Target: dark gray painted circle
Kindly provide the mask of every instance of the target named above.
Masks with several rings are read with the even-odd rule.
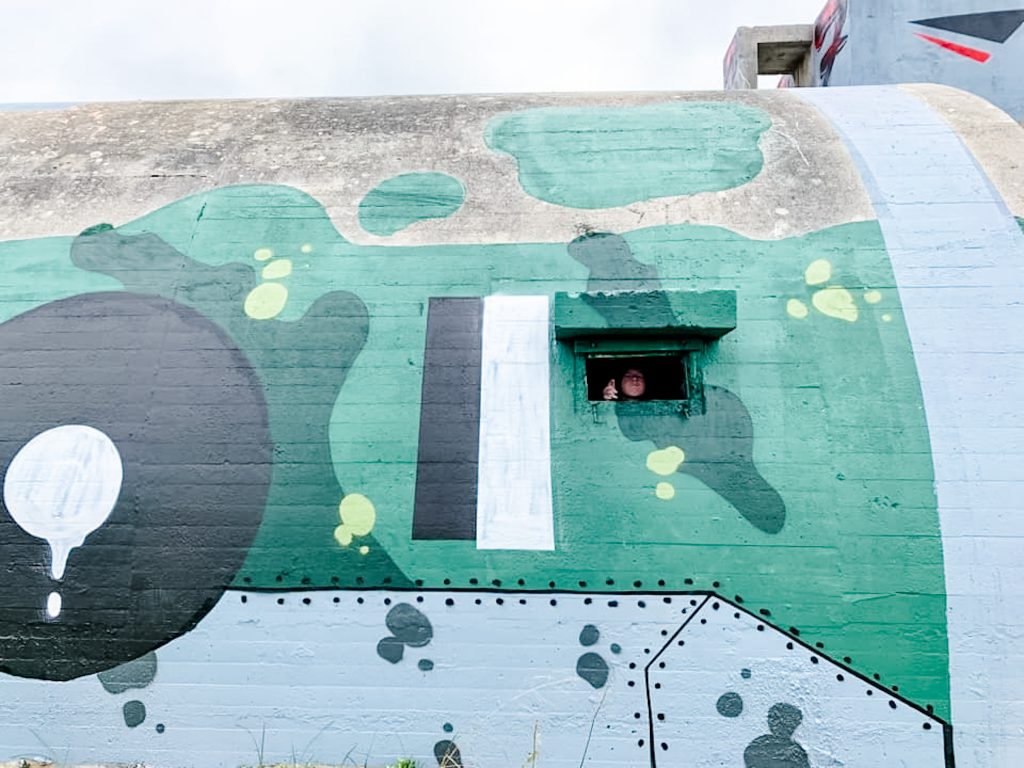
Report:
[[[728,692],[721,695],[716,702],[716,708],[720,715],[731,718],[737,717],[743,712],[743,701],[740,695],[734,692]]]
[[[14,521],[0,499],[0,554],[5,570],[0,585],[0,671],[24,677],[65,680],[105,670],[141,656],[191,629],[215,604],[242,564],[260,523],[271,477],[272,446],[262,385],[245,356],[218,326],[188,307],[158,296],[116,292],[80,295],[42,306],[0,324],[0,484],[16,452],[37,433],[67,424],[87,425],[105,433],[117,447],[125,471],[119,497],[108,519],[71,552],[63,580],[50,579],[50,547],[45,540],[29,535]],[[63,608],[56,620],[45,616],[46,597],[52,590],[62,594]]]

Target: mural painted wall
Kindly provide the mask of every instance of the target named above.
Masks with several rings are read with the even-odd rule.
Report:
[[[943,98],[975,117],[988,109],[951,90],[887,88],[858,101],[795,93],[86,106],[48,112],[0,113],[5,179],[0,195],[1,440],[0,585],[0,756],[218,767],[286,761],[381,765],[401,755],[441,766],[575,765],[950,766],[1023,749],[999,715],[977,709],[993,692],[978,682],[1020,653],[1005,626],[968,626],[957,608],[1006,563],[958,512],[974,505],[961,464],[950,477],[950,440],[973,442],[935,385],[942,377],[922,314],[964,250],[984,249],[1013,306],[1024,239],[1020,174],[970,146],[979,138],[940,117]],[[646,365],[652,392],[666,359],[684,367],[677,397],[631,400],[618,369]],[[907,118],[888,158],[865,116]],[[618,401],[590,396],[595,371],[613,370]],[[969,200],[934,182],[933,162],[975,191]],[[1006,401],[988,398],[1004,428],[1015,420]],[[1002,293],[975,312],[979,323],[997,314]],[[998,127],[1010,148],[1024,139],[1014,124]],[[978,611],[1006,597],[989,585]],[[983,403],[964,417],[989,425]],[[1019,369],[1000,376],[1009,393]]]
[[[1020,120],[1024,120],[1024,88],[1019,81],[1024,59],[1024,4],[1016,0],[829,0],[816,21],[812,55],[816,85],[855,85],[910,82],[938,82],[979,94]]]

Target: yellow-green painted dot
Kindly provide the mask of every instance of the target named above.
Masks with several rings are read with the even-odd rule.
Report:
[[[244,308],[246,314],[253,319],[261,320],[273,318],[283,310],[288,298],[288,291],[286,287],[278,283],[264,283],[253,288],[245,299]]]
[[[805,280],[808,285],[817,285],[825,283],[831,279],[832,273],[832,265],[828,260],[822,259],[818,259],[811,263],[805,271]]]
[[[812,297],[812,303],[817,310],[827,316],[851,322],[855,322],[858,318],[859,312],[852,295],[847,289],[837,286],[831,286],[815,293]]]
[[[876,304],[880,302],[882,298],[880,291],[874,290],[869,291],[865,292],[864,297],[865,302],[869,304]]]
[[[791,299],[787,302],[786,309],[788,314],[797,319],[805,319],[809,313],[808,307],[801,301],[797,299]]]
[[[259,261],[265,261],[271,259],[273,256],[273,251],[268,248],[259,248],[254,253],[254,258]]]
[[[364,545],[361,545],[358,550],[360,554],[365,556],[369,553],[370,549],[368,546]]]
[[[349,546],[352,542],[353,535],[350,529],[349,529],[343,524],[336,527],[334,531],[334,539],[342,546]]]
[[[658,475],[667,476],[673,474],[684,461],[685,455],[682,449],[676,446],[669,446],[662,450],[656,450],[649,453],[646,462],[647,468]]]
[[[657,497],[662,500],[668,500],[674,497],[676,492],[674,487],[671,483],[665,482],[658,482],[655,492]]]
[[[345,496],[339,506],[339,513],[343,526],[350,530],[352,534],[362,536],[367,535],[374,527],[376,515],[374,506],[368,498],[361,494],[353,493]]]
[[[887,313],[882,315],[882,320],[885,322],[891,322],[892,320],[892,315]]]
[[[286,277],[291,274],[293,265],[290,259],[279,259],[265,266],[262,271],[262,277],[266,280],[280,279]]]
[[[301,246],[300,251],[305,254],[311,253],[313,251],[313,247],[311,243],[306,243]]]

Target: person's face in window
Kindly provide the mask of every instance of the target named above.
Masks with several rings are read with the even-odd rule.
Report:
[[[621,389],[624,396],[631,399],[638,399],[644,396],[646,389],[646,384],[644,374],[637,369],[631,368],[624,373],[621,380]]]

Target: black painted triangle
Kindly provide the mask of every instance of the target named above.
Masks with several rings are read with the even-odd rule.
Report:
[[[1024,9],[977,13],[931,18],[913,21],[911,23],[999,43],[1005,42],[1024,22]]]

